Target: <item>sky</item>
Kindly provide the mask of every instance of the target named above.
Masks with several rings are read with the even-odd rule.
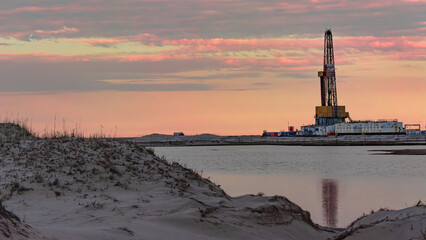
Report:
[[[37,132],[76,129],[88,135],[99,133],[117,136],[139,136],[154,133],[170,134],[180,131],[190,134],[212,133],[222,135],[261,134],[263,130],[275,131],[286,130],[289,125],[297,126],[314,123],[315,106],[320,105],[320,91],[317,71],[322,70],[324,29],[332,28],[335,54],[338,104],[345,105],[353,120],[397,119],[406,123],[420,123],[425,129],[426,121],[426,0],[190,0],[2,0],[0,4],[0,118],[26,120]]]

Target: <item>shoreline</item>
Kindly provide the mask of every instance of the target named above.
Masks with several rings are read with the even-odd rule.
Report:
[[[374,154],[379,155],[426,155],[426,149],[398,149],[396,150],[370,150],[368,151],[375,152],[377,152]]]
[[[112,240],[123,239],[165,239],[188,240],[208,239],[213,240],[253,239],[325,240],[362,239],[400,240],[400,236],[412,239],[419,239],[426,234],[423,223],[426,219],[426,206],[420,201],[414,206],[398,210],[381,209],[368,215],[363,215],[345,228],[331,228],[322,226],[312,221],[310,213],[283,196],[270,196],[247,194],[234,197],[229,195],[218,185],[193,170],[155,155],[153,151],[134,139],[90,138],[38,138],[22,136],[17,129],[10,129],[8,136],[1,144],[0,153],[1,164],[0,173],[0,239],[65,239],[69,240],[92,239]],[[207,143],[212,140],[210,136],[198,136],[198,140]]]
[[[365,237],[381,235],[378,239],[397,240],[395,233],[415,239],[423,232],[421,222],[425,220],[426,206],[420,202],[415,206],[399,210],[390,210],[382,209],[369,215],[364,215],[345,228],[330,228],[313,223],[309,213],[283,196],[246,195],[231,197],[219,186],[190,169],[159,157],[136,142],[113,139],[93,139],[59,138],[57,139],[36,139],[20,141],[4,142],[0,154],[3,160],[0,177],[2,205],[0,205],[0,229],[7,239],[127,239],[183,239],[187,240],[204,239],[253,239],[342,240],[348,237],[355,240],[370,239]],[[401,219],[396,216],[408,216]],[[11,173],[16,178],[10,179]]]
[[[150,147],[185,146],[235,146],[258,145],[279,145],[302,146],[385,146],[408,145],[426,145],[426,136],[422,135],[348,135],[328,137],[273,137],[251,136],[219,136],[210,134],[206,134],[190,136],[178,136],[154,134],[136,138],[125,138],[128,140],[139,143],[145,146]]]

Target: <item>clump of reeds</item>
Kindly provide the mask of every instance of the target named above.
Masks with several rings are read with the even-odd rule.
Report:
[[[28,118],[19,118],[11,119],[7,117],[5,117],[0,124],[0,141],[5,140],[9,140],[13,141],[16,140],[27,139],[36,138],[38,134],[36,132],[32,127]]]
[[[73,128],[69,130],[66,126],[66,122],[63,118],[62,125],[62,129],[56,129],[56,116],[53,129],[49,129],[46,125],[45,129],[40,132],[36,131],[32,126],[31,120],[27,118],[23,118],[18,116],[14,117],[5,116],[0,122],[0,141],[10,141],[30,139],[39,138],[47,139],[68,138],[90,138],[95,139],[116,138],[117,126],[114,133],[108,134],[105,133],[102,125],[100,125],[100,131],[86,136],[84,132],[78,124]]]

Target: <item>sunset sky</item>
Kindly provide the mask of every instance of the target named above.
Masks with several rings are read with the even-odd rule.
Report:
[[[421,123],[424,130],[426,123],[426,0],[191,0],[1,0],[0,5],[0,118],[27,118],[31,126],[40,132],[54,128],[69,129],[78,128],[87,134],[102,132],[119,136],[138,136],[153,133],[171,134],[176,131],[194,134],[207,132],[217,134],[260,134],[265,129],[272,131],[286,130],[288,125],[314,124],[314,107],[320,104],[319,79],[316,72],[322,69],[323,40],[324,30],[330,27],[333,32],[336,66],[338,104],[345,105],[353,120],[399,119],[405,123]]]

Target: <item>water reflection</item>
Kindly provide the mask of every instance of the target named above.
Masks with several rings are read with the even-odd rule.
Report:
[[[338,184],[336,180],[332,179],[322,179],[322,196],[323,216],[324,220],[327,226],[332,227],[336,227],[337,223],[338,198]]]
[[[213,182],[220,184],[227,193],[232,196],[237,196],[262,192],[266,195],[283,195],[310,213],[314,222],[324,225],[334,225],[338,227],[345,227],[364,213],[385,207],[399,209],[415,203],[426,196],[426,185],[425,176],[426,163],[424,156],[372,155],[367,151],[378,148],[364,146],[336,147],[273,146],[216,146],[212,147],[171,147],[155,148],[155,152],[160,156],[165,156],[170,162],[178,162],[193,169],[203,170],[203,176],[209,176]],[[384,146],[379,149],[401,149],[405,148],[416,149],[425,146]]]

